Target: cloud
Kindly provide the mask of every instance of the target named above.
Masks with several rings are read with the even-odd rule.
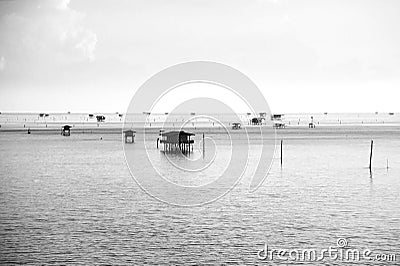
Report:
[[[60,0],[58,1],[54,1],[55,4],[56,2],[56,7],[59,9],[67,9],[70,2],[70,0]]]
[[[41,0],[28,2],[22,1],[11,2],[0,14],[2,13],[0,28],[0,50],[8,57],[12,58],[16,64],[26,61],[35,61],[44,64],[47,62],[67,63],[71,61],[90,60],[94,60],[97,41],[97,35],[91,30],[84,25],[85,14],[69,7],[69,0]]]
[[[98,39],[96,34],[89,30],[83,27],[79,26],[73,26],[65,29],[59,35],[62,45],[68,48],[76,49],[81,54],[85,57],[92,61],[95,59],[95,50]]]
[[[4,71],[6,63],[6,61],[4,57],[2,55],[0,58],[0,72]]]

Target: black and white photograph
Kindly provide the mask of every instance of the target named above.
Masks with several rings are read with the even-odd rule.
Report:
[[[0,265],[379,265],[400,266],[400,0],[100,0],[0,0]]]

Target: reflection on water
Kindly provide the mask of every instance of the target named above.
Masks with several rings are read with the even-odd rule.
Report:
[[[132,179],[126,166],[119,136],[115,135],[100,136],[75,134],[68,138],[51,135],[0,134],[0,181],[0,262],[6,264],[15,263],[128,264],[261,264],[257,259],[257,252],[265,243],[274,248],[326,248],[335,244],[338,237],[346,237],[351,246],[399,254],[398,243],[400,236],[399,192],[400,188],[400,136],[396,134],[376,139],[374,149],[374,166],[372,179],[368,170],[369,148],[370,137],[364,132],[362,136],[347,138],[289,138],[284,141],[284,166],[280,168],[278,156],[265,183],[253,195],[248,192],[251,171],[247,172],[237,187],[219,201],[201,207],[189,208],[174,207],[157,201],[142,191]],[[170,167],[163,153],[152,149],[154,159],[162,171],[176,171],[176,167]],[[391,167],[387,171],[387,159]]]

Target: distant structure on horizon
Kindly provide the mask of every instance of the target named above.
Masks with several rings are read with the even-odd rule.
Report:
[[[71,134],[70,129],[73,128],[69,125],[64,125],[62,128],[62,130],[61,135],[66,136],[70,136],[70,132]]]
[[[285,128],[286,126],[286,125],[283,120],[284,114],[273,114],[272,116],[271,114],[271,119],[273,123],[273,127],[276,128]]]
[[[124,133],[124,137],[125,143],[134,143],[134,140],[136,131],[132,130],[125,130]]]

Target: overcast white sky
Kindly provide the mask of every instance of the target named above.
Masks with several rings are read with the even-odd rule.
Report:
[[[208,60],[227,64],[241,71],[252,79],[263,92],[273,112],[349,112],[400,111],[399,97],[400,79],[400,1],[393,0],[357,1],[253,0],[180,0],[119,0],[115,1],[87,0],[47,0],[9,1],[0,1],[0,111],[65,112],[125,112],[131,98],[138,87],[148,78],[162,69],[178,63],[195,60]]]

